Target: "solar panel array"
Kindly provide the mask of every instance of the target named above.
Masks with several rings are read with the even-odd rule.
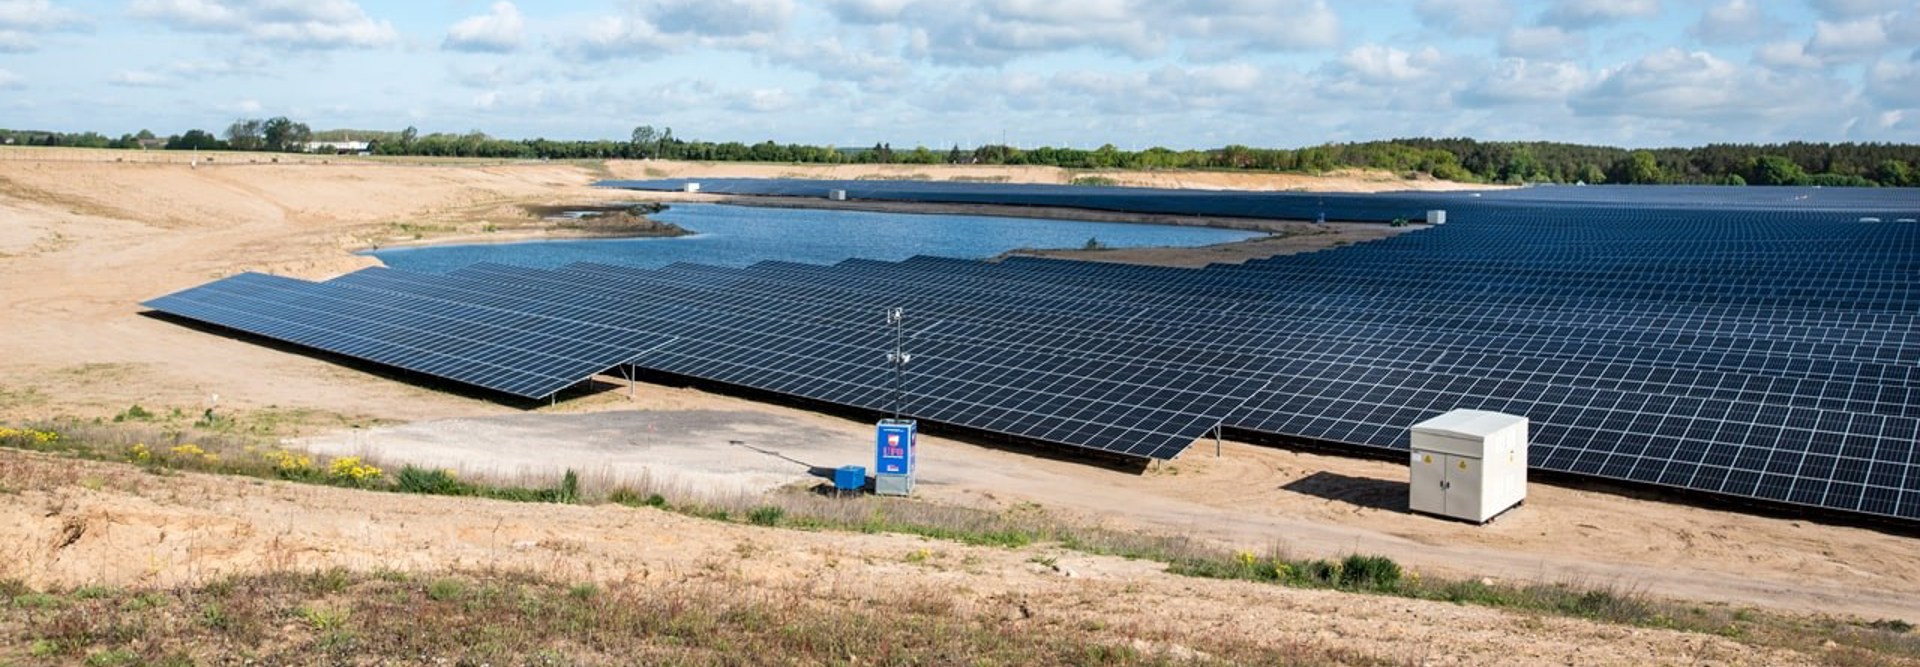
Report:
[[[925,257],[898,262],[851,260],[829,267],[768,261],[744,268],[678,265],[653,270],[584,264],[549,271],[483,264],[440,276],[371,268],[319,284],[245,274],[149,302],[157,310],[526,396],[544,396],[574,380],[622,364],[881,412],[892,408],[883,308],[906,309],[910,364],[903,413],[923,420],[1130,456],[1169,459],[1217,424],[1251,434],[1378,450],[1404,449],[1410,424],[1454,408],[1478,408],[1525,415],[1533,422],[1533,468],[1883,517],[1920,521],[1920,224],[1905,222],[1920,205],[1914,192],[1893,190],[1552,188],[1469,195],[1393,195],[1375,199],[1268,193],[1264,210],[1330,209],[1329,218],[1364,219],[1448,207],[1450,224],[1335,250],[1195,270],[1022,258],[997,263]],[[911,184],[871,195],[921,199],[995,195],[1013,186]],[[1105,187],[1029,192],[1030,197],[1104,197]]]

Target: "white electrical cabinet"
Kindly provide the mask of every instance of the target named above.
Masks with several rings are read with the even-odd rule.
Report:
[[[1459,409],[1416,424],[1411,429],[1410,508],[1414,511],[1483,523],[1525,500],[1528,463],[1528,421],[1525,417],[1487,411]]]

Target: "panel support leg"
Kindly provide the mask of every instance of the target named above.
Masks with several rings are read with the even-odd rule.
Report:
[[[1215,456],[1217,458],[1221,457],[1222,436],[1221,431],[1221,425],[1216,424],[1214,431],[1214,436],[1216,448]]]

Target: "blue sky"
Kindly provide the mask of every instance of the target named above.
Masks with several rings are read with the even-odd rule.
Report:
[[[1407,136],[1463,136],[1645,146],[1802,140],[1920,142],[1920,0],[1060,0],[669,0],[533,2],[294,0],[0,0],[0,127],[173,134],[195,127],[218,131],[237,118],[285,115],[320,129],[418,127],[423,133],[480,130],[502,137],[624,138],[636,124],[670,127],[681,137],[721,140],[948,146],[1005,141],[1018,145],[1213,147],[1230,143],[1283,147]]]

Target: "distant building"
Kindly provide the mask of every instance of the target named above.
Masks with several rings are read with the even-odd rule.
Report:
[[[362,154],[368,154],[371,150],[371,142],[365,141],[308,141],[301,145],[303,151],[310,153],[330,153],[339,155]]]

